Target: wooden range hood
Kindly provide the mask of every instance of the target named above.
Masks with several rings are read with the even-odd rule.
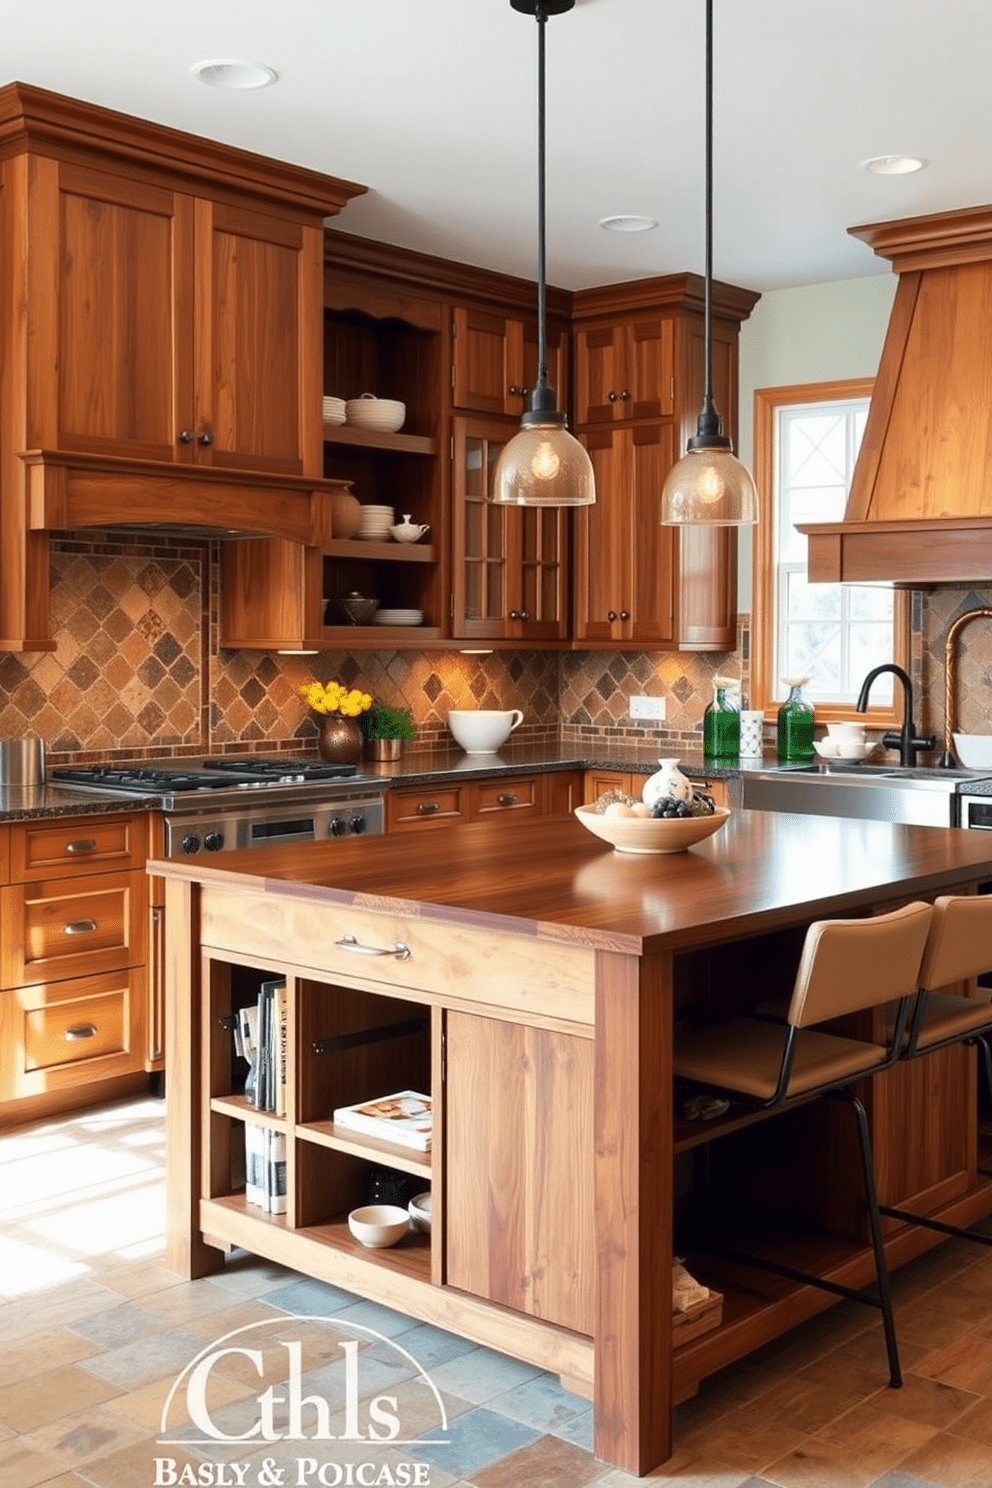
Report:
[[[899,281],[843,523],[799,525],[809,540],[809,578],[816,582],[892,582],[897,588],[992,581],[992,205],[850,229],[895,266]]]

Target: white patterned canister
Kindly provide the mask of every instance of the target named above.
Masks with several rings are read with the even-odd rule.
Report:
[[[763,730],[764,714],[762,710],[743,710],[740,715],[740,755],[748,757],[761,757],[763,750]]]

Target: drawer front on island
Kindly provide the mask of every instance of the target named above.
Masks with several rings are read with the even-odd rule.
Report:
[[[538,1020],[593,1026],[595,953],[587,947],[475,926],[343,906],[322,905],[319,915],[302,903],[206,885],[202,890],[200,912],[202,942],[212,949],[267,965],[280,965],[290,957],[295,965],[350,982],[455,1004],[489,1004]]]

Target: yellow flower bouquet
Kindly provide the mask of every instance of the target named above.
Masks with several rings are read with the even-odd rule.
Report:
[[[299,684],[298,692],[313,712],[324,715],[336,713],[347,718],[357,718],[372,707],[372,696],[358,688],[349,689],[337,682],[321,683],[317,681]]]

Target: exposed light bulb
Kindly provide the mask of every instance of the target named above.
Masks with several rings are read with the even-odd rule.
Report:
[[[553,480],[558,476],[561,466],[560,458],[548,441],[542,441],[536,449],[532,462],[532,471],[535,478],[543,480]]]

